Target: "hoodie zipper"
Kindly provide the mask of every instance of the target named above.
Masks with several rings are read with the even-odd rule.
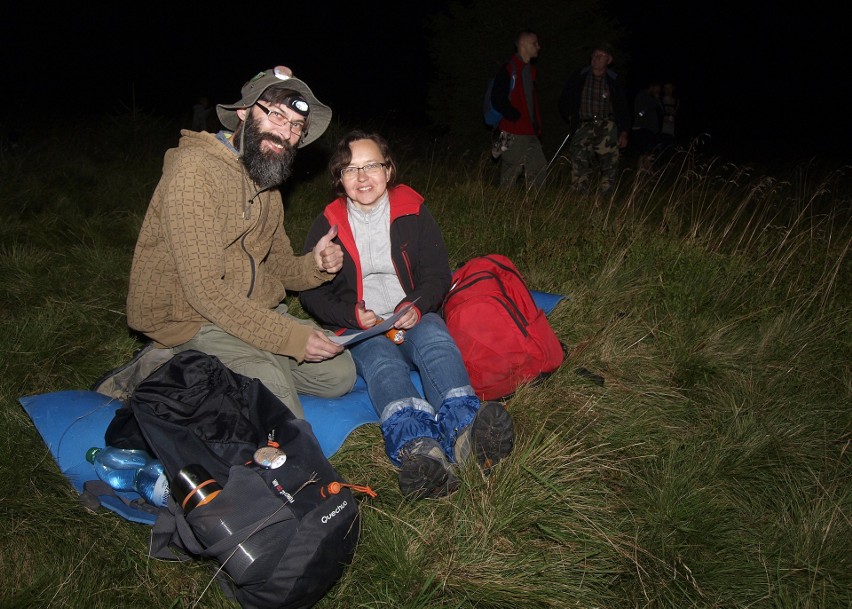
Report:
[[[268,218],[268,211],[269,205],[264,206],[261,196],[262,193],[258,193],[257,198],[259,209],[258,219],[257,223],[246,232],[240,239],[240,244],[242,249],[246,255],[250,264],[250,280],[246,296],[248,299],[252,296],[255,285],[256,277],[256,263],[254,257],[249,251],[246,246],[246,239],[253,233],[257,231],[262,231]],[[249,210],[251,211],[252,202],[249,202]],[[250,211],[248,215],[250,218]]]

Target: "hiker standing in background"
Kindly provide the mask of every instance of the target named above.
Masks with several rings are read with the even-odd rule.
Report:
[[[602,43],[593,49],[589,65],[573,73],[567,81],[559,100],[559,112],[574,133],[569,148],[569,155],[572,166],[572,187],[581,192],[588,191],[595,158],[599,161],[601,172],[601,194],[609,194],[615,186],[617,179],[620,150],[627,146],[630,127],[630,115],[626,95],[616,73],[607,68],[614,61],[610,44]]]
[[[672,150],[677,144],[675,125],[676,116],[679,108],[679,101],[675,95],[675,85],[671,82],[667,82],[663,84],[661,101],[663,108],[663,119],[660,138],[664,154],[671,154]]]
[[[649,84],[646,88],[638,92],[634,99],[634,113],[632,131],[630,138],[630,147],[635,149],[638,156],[637,169],[647,171],[651,169],[660,144],[660,134],[663,123],[663,106],[660,100],[661,87],[659,83],[654,82]]]
[[[288,178],[295,151],[317,139],[330,123],[331,109],[319,102],[305,83],[293,76],[291,69],[281,66],[259,73],[242,87],[242,98],[232,105],[217,105],[217,115],[227,130],[215,134],[183,130],[178,147],[166,152],[163,174],[147,210],[134,252],[127,301],[127,324],[153,340],[133,361],[94,389],[110,395],[122,376],[143,377],[173,353],[193,349],[219,358],[231,371],[260,380],[300,418],[305,418],[297,392],[333,398],[347,393],[356,382],[352,357],[313,323],[287,314],[284,289],[304,290],[329,282],[342,267],[343,255],[339,245],[332,242],[334,227],[306,255],[295,256],[285,230],[283,206],[278,186]]]
[[[410,305],[393,326],[406,331],[401,345],[381,333],[350,346],[359,376],[363,377],[372,403],[379,417],[387,455],[398,468],[399,486],[404,496],[412,498],[440,497],[453,491],[460,484],[454,466],[474,457],[485,473],[512,450],[515,429],[508,411],[499,402],[481,402],[473,389],[460,352],[439,312],[451,284],[451,273],[445,245],[439,227],[419,194],[405,185],[394,185],[397,169],[386,141],[381,136],[355,131],[340,141],[328,165],[338,198],[326,206],[309,231],[304,250],[310,252],[334,225],[339,227],[336,239],[343,243],[343,268],[332,281],[299,294],[303,307],[327,328],[341,334],[368,329]],[[410,370],[419,371],[425,400],[410,379]]]
[[[493,107],[503,115],[498,126],[500,139],[504,149],[500,155],[501,165],[500,188],[508,188],[514,185],[523,170],[528,188],[540,188],[544,182],[547,162],[543,152],[540,139],[542,127],[535,84],[538,69],[530,62],[538,57],[540,47],[537,34],[529,30],[523,30],[517,36],[515,42],[516,52],[497,75],[494,82],[491,99]]]

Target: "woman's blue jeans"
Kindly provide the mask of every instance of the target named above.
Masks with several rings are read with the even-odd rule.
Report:
[[[383,335],[374,336],[351,347],[357,373],[364,378],[373,405],[380,417],[389,457],[398,464],[398,451],[409,441],[417,437],[431,437],[441,442],[443,435],[439,429],[436,416],[444,403],[451,399],[466,396],[475,396],[459,350],[449,333],[443,320],[437,313],[428,313],[412,328],[407,330],[403,344],[397,345]],[[409,377],[412,370],[419,372],[423,389],[423,397]]]

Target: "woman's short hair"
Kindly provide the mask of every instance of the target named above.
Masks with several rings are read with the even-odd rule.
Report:
[[[388,185],[393,185],[396,178],[396,166],[391,154],[388,142],[381,136],[375,133],[369,133],[355,129],[339,141],[329,161],[329,169],[332,187],[337,195],[345,195],[345,190],[342,185],[341,170],[350,164],[352,157],[350,146],[352,142],[363,140],[371,140],[378,146],[384,162],[390,170]]]

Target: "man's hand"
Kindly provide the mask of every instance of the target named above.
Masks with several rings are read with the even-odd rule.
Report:
[[[319,329],[315,329],[309,337],[305,349],[305,361],[310,362],[319,362],[334,357],[343,351],[343,346],[333,342]]]
[[[331,241],[337,236],[338,229],[337,225],[332,225],[329,230],[317,243],[313,250],[314,255],[317,268],[325,271],[329,273],[336,273],[342,268],[343,262],[343,251],[340,245]]]
[[[628,145],[628,134],[625,130],[619,134],[618,140],[618,144],[619,148],[623,149],[627,147]]]

